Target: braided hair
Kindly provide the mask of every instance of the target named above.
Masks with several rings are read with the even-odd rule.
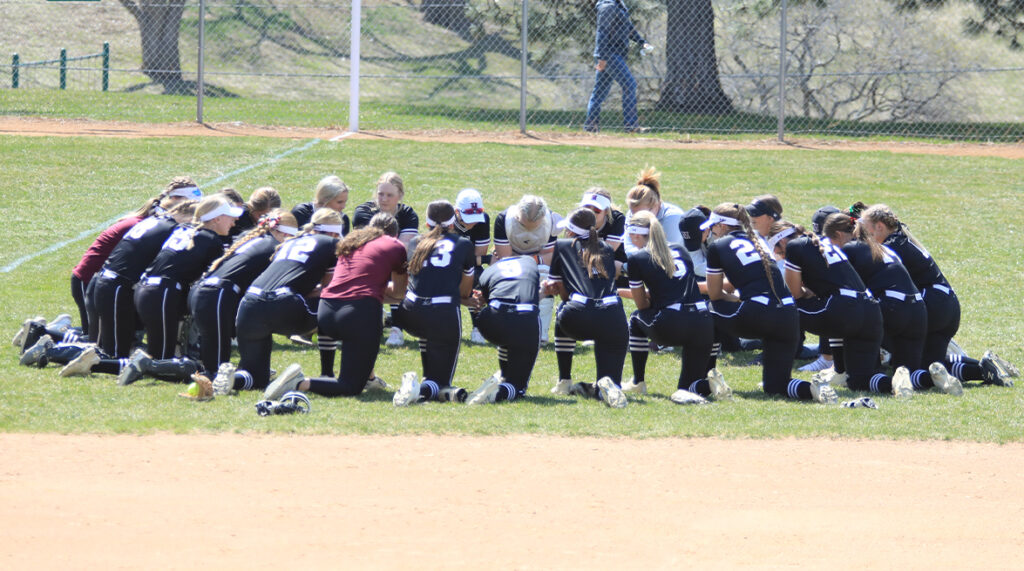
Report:
[[[780,303],[782,298],[777,291],[771,271],[773,261],[769,253],[766,251],[762,242],[755,234],[748,215],[744,206],[736,203],[723,203],[715,207],[714,212],[724,216],[732,218],[740,222],[741,228],[744,232],[746,237],[753,245],[759,256],[772,293]]]
[[[254,229],[246,233],[229,247],[222,256],[213,262],[206,273],[209,274],[216,270],[222,263],[235,254],[235,252],[245,244],[251,241],[262,237],[268,234],[274,229],[282,225],[287,226],[297,226],[297,222],[294,216],[290,213],[279,209],[262,216]]]

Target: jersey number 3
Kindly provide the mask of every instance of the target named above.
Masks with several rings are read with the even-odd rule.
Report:
[[[446,267],[450,264],[452,251],[455,245],[453,242],[446,240],[437,241],[437,245],[435,246],[434,253],[429,259],[430,264],[436,267]]]

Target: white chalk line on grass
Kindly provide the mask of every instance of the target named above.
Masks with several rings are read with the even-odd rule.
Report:
[[[36,252],[30,253],[15,260],[9,264],[0,268],[0,273],[9,273],[21,265],[38,257],[57,251],[66,246],[103,231],[118,220],[134,211],[128,211],[102,223],[93,228],[81,232],[75,236],[56,243]],[[312,139],[302,145],[293,147],[265,160],[245,166],[200,184],[200,186],[207,186],[212,185],[256,168],[270,164],[292,155],[304,152],[322,141],[319,139]],[[332,142],[342,136],[331,138]]]

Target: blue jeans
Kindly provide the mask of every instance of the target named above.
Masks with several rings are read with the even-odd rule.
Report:
[[[613,81],[619,83],[622,91],[622,97],[624,128],[631,129],[638,127],[636,88],[637,84],[626,63],[624,56],[614,55],[607,58],[605,70],[596,72],[595,85],[588,104],[587,115],[584,126],[589,129],[597,128],[600,122],[600,113],[602,104],[609,94]]]

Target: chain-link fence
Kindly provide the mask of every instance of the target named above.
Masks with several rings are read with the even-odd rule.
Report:
[[[900,10],[911,3],[892,0],[763,1],[753,0],[606,0],[570,2],[559,0],[362,0],[327,3],[307,1],[143,0],[80,3],[0,0],[0,18],[7,23],[0,50],[10,56],[3,86],[19,109],[32,109],[13,90],[67,90],[49,104],[52,112],[78,94],[110,88],[110,98],[87,99],[94,107],[135,95],[132,112],[167,106],[152,114],[163,120],[193,120],[198,110],[206,120],[334,126],[357,124],[364,129],[597,129],[607,132],[641,129],[656,133],[733,134],[747,133],[909,136],[972,140],[1024,140],[1024,52],[1014,48],[1012,14],[1000,19],[982,11],[983,2],[927,2],[936,9]],[[105,67],[100,58],[74,59],[101,52],[104,43],[110,45]]]

